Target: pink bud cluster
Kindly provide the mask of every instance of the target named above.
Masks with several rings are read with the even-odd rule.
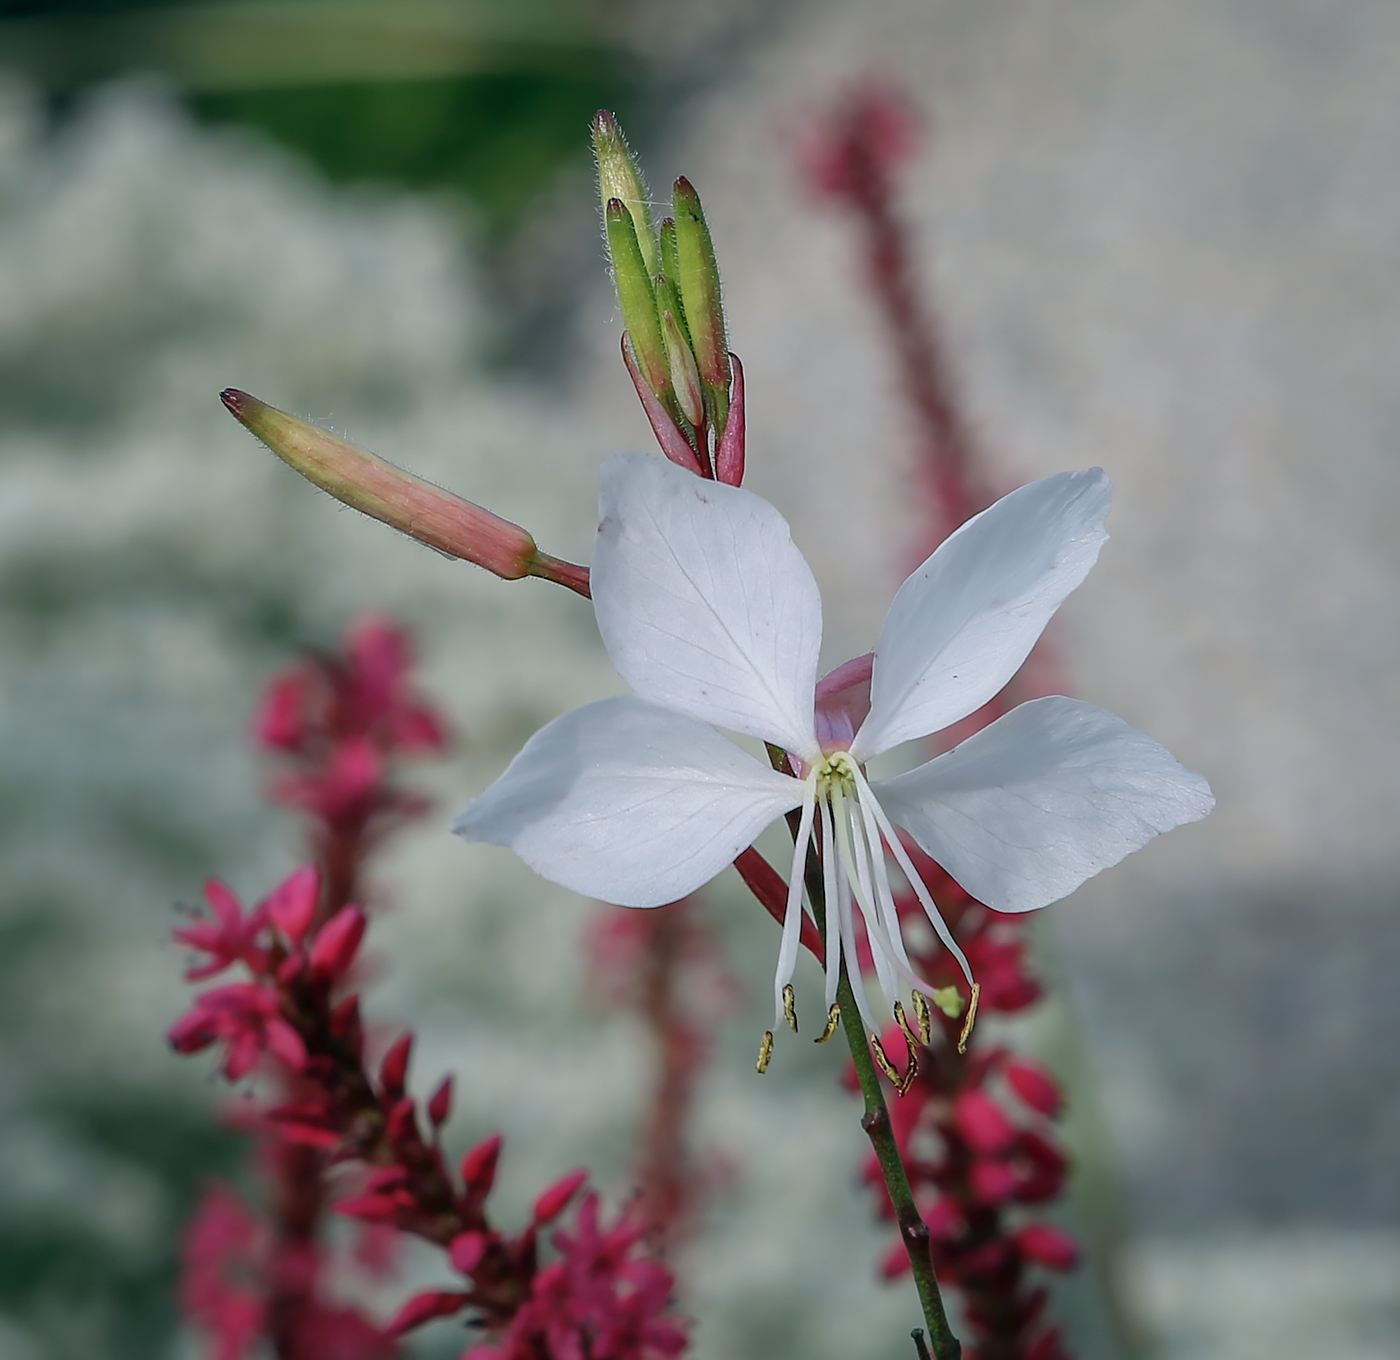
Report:
[[[407,1087],[414,1036],[406,1031],[373,1062],[355,982],[368,919],[347,897],[369,849],[385,831],[426,805],[390,781],[395,756],[440,749],[445,729],[408,685],[409,652],[400,631],[374,619],[352,628],[342,654],[313,658],[274,679],[254,724],[261,744],[286,756],[290,769],[273,784],[273,797],[305,812],[319,866],[299,869],[250,910],[222,883],[206,885],[207,914],[174,931],[175,940],[196,952],[186,977],[198,983],[235,969],[241,976],[202,991],[168,1036],[181,1054],[219,1048],[221,1072],[232,1082],[254,1075],[277,1096],[242,1109],[237,1122],[257,1133],[269,1186],[267,1217],[254,1216],[226,1186],[210,1188],[185,1236],[181,1292],[184,1314],[210,1338],[209,1360],[246,1360],[266,1342],[279,1360],[384,1360],[400,1353],[397,1337],[432,1319],[459,1315],[483,1334],[465,1353],[474,1360],[536,1360],[543,1355],[593,1360],[655,1360],[682,1352],[686,1334],[668,1310],[674,1280],[641,1250],[642,1226],[625,1218],[604,1229],[595,1194],[584,1197],[571,1225],[548,1238],[554,1259],[541,1261],[541,1237],[580,1195],[588,1173],[573,1172],[540,1193],[527,1227],[511,1236],[494,1227],[486,1211],[503,1143],[497,1134],[450,1167],[440,1140],[453,1105],[453,1079],[443,1078],[420,1106]],[[328,1278],[342,1267],[325,1243],[326,1210],[360,1223],[360,1259],[383,1263],[402,1234],[438,1244],[461,1279],[456,1287],[416,1295],[386,1327],[331,1297]]]
[[[385,620],[371,616],[352,625],[339,652],[315,655],[277,675],[269,685],[252,723],[256,742],[284,763],[268,790],[272,800],[306,815],[312,852],[324,871],[324,907],[354,897],[363,860],[387,832],[425,811],[426,801],[393,785],[392,766],[399,758],[437,754],[446,744],[445,726],[433,709],[414,694],[409,683],[411,655],[404,632]]]
[[[918,1067],[904,1095],[890,1101],[890,1121],[930,1236],[930,1248],[937,1278],[960,1289],[972,1340],[967,1360],[1068,1360],[1058,1329],[1043,1322],[1049,1290],[1032,1280],[1033,1267],[1066,1272],[1078,1264],[1078,1247],[1071,1237],[1053,1224],[1024,1215],[1057,1199],[1064,1190],[1069,1162],[1054,1140],[1052,1123],[1063,1107],[1060,1089],[1045,1068],[1001,1045],[983,1046],[976,1028],[966,1053],[957,1046],[964,1019],[932,1010],[933,1043],[908,1046]],[[974,900],[913,845],[907,846],[981,984],[980,1013],[1015,1013],[1033,1004],[1042,993],[1028,966],[1023,918],[997,914]],[[956,983],[962,974],[949,952],[932,942],[926,951],[910,950],[914,968],[938,987]],[[895,1217],[873,1154],[862,1172],[877,1195],[883,1217]],[[909,1268],[905,1246],[893,1245],[883,1261],[883,1272],[893,1279]],[[906,1050],[906,1036],[894,1025],[881,1038],[890,1055]],[[911,892],[896,900],[901,914],[912,923],[923,913]]]

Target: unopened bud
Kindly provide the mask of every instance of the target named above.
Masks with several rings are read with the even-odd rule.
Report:
[[[542,1192],[536,1201],[533,1212],[533,1219],[536,1224],[544,1224],[550,1222],[560,1214],[577,1191],[590,1178],[587,1170],[579,1169],[563,1178]]]
[[[730,371],[718,269],[708,228],[698,194],[683,176],[675,182],[673,197],[677,261],[677,280],[700,374],[705,387],[717,397],[727,397],[730,380]]]
[[[632,221],[648,276],[654,276],[662,270],[651,212],[649,194],[636,161],[629,149],[615,116],[601,109],[595,116],[592,126],[593,139],[598,169],[600,198],[605,210],[611,201],[616,200],[625,207]]]
[[[464,1156],[460,1165],[460,1175],[468,1190],[483,1198],[488,1194],[494,1182],[503,1139],[498,1133],[486,1139],[469,1150]]]
[[[431,1122],[438,1127],[445,1123],[450,1115],[453,1097],[453,1078],[449,1073],[441,1082],[428,1100],[427,1109]]]
[[[662,331],[667,357],[669,372],[677,400],[682,412],[692,425],[700,426],[704,418],[704,407],[699,375],[693,354],[672,311],[667,310],[662,317]]]
[[[380,1079],[386,1095],[394,1099],[402,1097],[405,1089],[408,1066],[414,1038],[412,1031],[403,1034],[386,1053],[381,1063],[380,1072]]]
[[[605,208],[605,222],[614,280],[623,324],[631,340],[639,364],[649,386],[659,396],[669,396],[671,384],[652,277],[644,259],[632,218],[620,200],[613,198]]]
[[[363,914],[356,906],[346,906],[334,915],[318,933],[311,947],[309,961],[312,972],[322,978],[333,979],[343,976],[350,966],[357,952],[365,930],[366,922]]]
[[[240,422],[297,472],[343,503],[390,526],[445,554],[473,562],[507,580],[537,574],[541,557],[531,536],[524,529],[354,446],[309,423],[282,412],[235,388],[221,393],[223,404]]]

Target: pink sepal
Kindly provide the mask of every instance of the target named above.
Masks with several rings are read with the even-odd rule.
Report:
[[[733,386],[730,407],[723,435],[715,451],[716,480],[730,485],[741,485],[745,469],[745,415],[743,370],[738,358],[731,352],[729,356],[732,367]]]
[[[622,351],[625,364],[634,384],[650,424],[663,452],[674,463],[702,477],[708,477],[689,442],[646,382],[637,363],[628,337],[625,332],[622,338]]]

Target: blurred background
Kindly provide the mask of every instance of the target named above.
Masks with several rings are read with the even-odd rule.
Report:
[[[420,1028],[419,1072],[459,1072],[454,1146],[504,1128],[506,1210],[580,1161],[619,1192],[645,1082],[644,1035],[588,994],[577,959],[589,907],[499,853],[454,842],[445,824],[543,721],[618,688],[582,603],[538,582],[504,583],[396,538],[305,487],[226,417],[216,394],[230,384],[307,415],[527,526],[551,553],[587,560],[601,458],[650,441],[621,366],[593,196],[587,120],[599,105],[617,109],[658,190],[685,172],[702,191],[725,275],[732,344],[747,365],[751,485],[784,510],[824,589],[830,663],[869,649],[914,539],[908,434],[846,225],[804,197],[793,155],[814,109],[869,72],[904,84],[933,126],[907,202],[970,412],[1003,483],[1100,463],[1117,484],[1112,542],[1065,612],[1059,642],[1076,691],[1149,731],[1214,783],[1220,806],[1045,913],[1041,954],[1061,989],[1028,1033],[1070,1080],[1084,1227],[1111,1262],[1137,1353],[1179,1360],[1370,1360],[1400,1353],[1400,856],[1392,824],[1400,798],[1400,459],[1400,141],[1400,11],[1381,0],[782,0],[224,0],[208,3],[0,3],[0,1260],[0,1358],[194,1356],[170,1302],[176,1239],[199,1183],[243,1164],[205,1063],[172,1058],[161,1038],[188,996],[167,932],[210,874],[255,898],[298,861],[297,828],[266,806],[246,729],[259,684],[305,644],[330,645],[357,613],[385,610],[416,630],[426,685],[459,732],[452,758],[422,773],[438,808],[385,859],[377,1013]],[[708,895],[743,997],[720,1022],[696,1137],[725,1176],[681,1273],[703,1360],[903,1356],[892,1295],[866,1272],[882,1243],[853,1176],[863,1137],[821,1051],[784,1052],[763,1083],[751,1071],[774,935],[731,880]],[[1109,1287],[1089,1271],[1061,1302],[1081,1355],[1117,1360]]]

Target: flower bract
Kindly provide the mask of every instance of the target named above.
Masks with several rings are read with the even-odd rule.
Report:
[[[1162,832],[1205,815],[1214,804],[1208,785],[1157,742],[1095,705],[1059,696],[1024,703],[958,746],[900,776],[871,781],[868,760],[962,720],[996,695],[1018,670],[1056,609],[1092,568],[1104,540],[1111,485],[1102,470],[1061,474],[1021,487],[960,527],[905,581],[893,600],[869,666],[850,662],[817,685],[822,606],[815,581],[780,514],[760,497],[644,455],[618,454],[604,464],[591,582],[598,626],[613,665],[633,691],[568,712],[536,733],[493,786],[466,807],[453,828],[466,839],[510,847],[540,875],[587,895],[628,906],[653,907],[676,900],[708,881],[781,815],[801,809],[774,991],[778,1012],[797,959],[807,846],[817,836],[824,880],[827,1005],[835,998],[843,954],[866,1025],[878,1026],[854,960],[863,927],[887,1006],[904,986],[933,995],[909,966],[888,873],[892,858],[947,947],[968,967],[901,842],[904,833],[976,898],[999,911],[1026,912],[1058,899]],[[772,769],[720,733],[720,727],[782,748],[793,773]]]

